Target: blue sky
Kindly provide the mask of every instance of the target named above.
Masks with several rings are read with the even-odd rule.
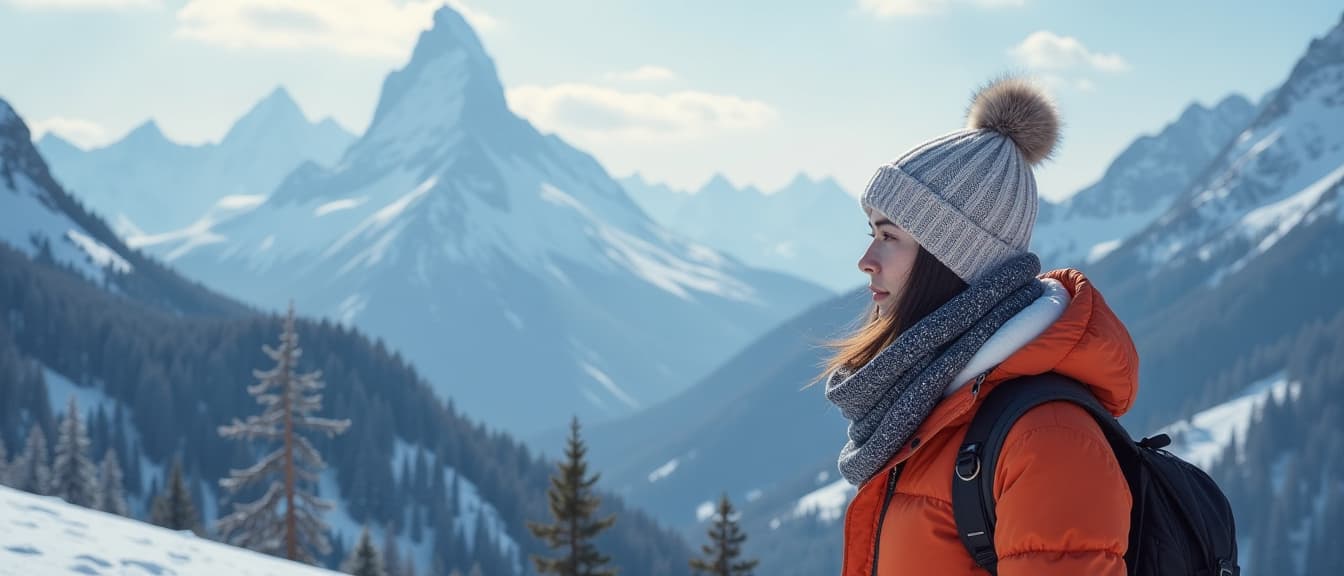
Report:
[[[1060,198],[1099,178],[1108,162],[1137,136],[1158,131],[1193,101],[1211,105],[1234,91],[1256,100],[1284,79],[1310,41],[1341,21],[1339,2],[1303,0],[1287,3],[1241,1],[1093,2],[1054,0],[839,0],[820,2],[597,0],[451,0],[476,28],[494,59],[515,111],[595,155],[617,177],[639,171],[651,180],[694,189],[720,171],[735,183],[777,189],[799,173],[834,177],[855,195],[877,166],[922,141],[960,127],[972,89],[1003,72],[1027,73],[1043,81],[1058,101],[1066,127],[1056,159],[1037,170],[1042,195]],[[361,132],[372,116],[383,77],[403,64],[440,1],[398,0],[0,0],[0,92],[38,131],[52,130],[88,147],[108,143],[151,117],[171,139],[194,143],[219,140],[236,118],[279,85],[285,85],[311,119],[331,116],[353,132]]]

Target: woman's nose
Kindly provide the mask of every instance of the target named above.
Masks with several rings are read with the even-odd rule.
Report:
[[[866,251],[858,262],[858,267],[861,272],[868,274],[876,274],[878,269],[876,259],[872,256],[871,247]]]

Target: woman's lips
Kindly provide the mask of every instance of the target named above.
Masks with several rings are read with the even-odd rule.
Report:
[[[874,301],[879,301],[889,296],[889,292],[882,291],[870,286],[870,290],[872,293],[872,297]]]

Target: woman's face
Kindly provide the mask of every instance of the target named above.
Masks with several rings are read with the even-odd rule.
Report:
[[[880,314],[890,313],[908,282],[919,248],[914,238],[876,209],[869,209],[870,234],[873,238],[858,264],[860,270],[870,277],[869,289]]]

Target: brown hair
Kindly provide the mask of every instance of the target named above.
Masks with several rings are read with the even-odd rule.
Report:
[[[921,246],[893,313],[879,314],[877,305],[871,305],[860,319],[861,324],[851,335],[824,344],[835,352],[824,364],[824,371],[811,384],[824,380],[831,372],[841,368],[852,370],[862,367],[893,342],[898,336],[965,289],[968,285]]]

